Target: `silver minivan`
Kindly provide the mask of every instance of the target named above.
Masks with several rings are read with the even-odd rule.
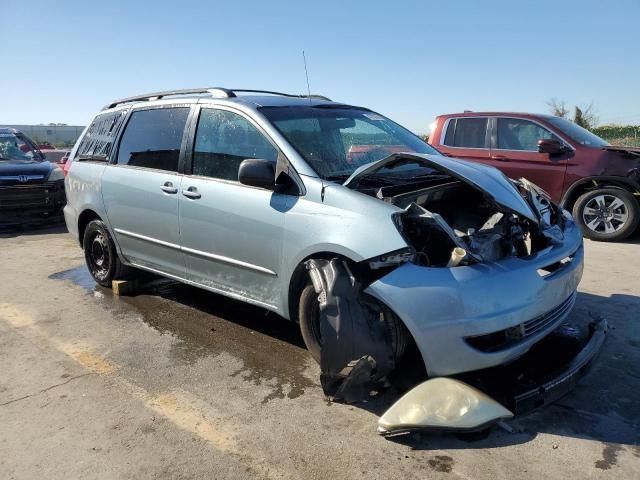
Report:
[[[565,319],[573,307],[583,267],[582,237],[569,214],[551,202],[545,192],[525,180],[511,180],[492,167],[448,158],[399,125],[370,109],[330,101],[326,97],[290,95],[268,92],[214,88],[162,92],[123,99],[109,104],[95,116],[71,152],[72,163],[65,184],[68,203],[64,211],[68,228],[84,249],[87,266],[98,284],[109,287],[112,280],[144,270],[260,306],[298,322],[313,358],[320,359],[322,341],[318,305],[327,299],[321,283],[313,280],[311,261],[340,259],[357,281],[358,293],[376,307],[394,335],[394,355],[401,356],[409,340],[415,342],[430,376],[448,375],[504,364],[524,354]]]

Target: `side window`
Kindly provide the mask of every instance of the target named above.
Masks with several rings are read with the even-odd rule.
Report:
[[[548,130],[533,122],[524,119],[506,118],[498,118],[497,129],[497,139],[498,149],[511,150],[538,151],[537,142],[541,139],[552,139],[560,141],[560,139]]]
[[[106,161],[111,152],[114,139],[122,125],[127,112],[126,110],[118,110],[118,111],[106,113],[96,116],[83,137],[78,147],[76,156],[78,156],[82,159],[99,160]]]
[[[462,148],[488,148],[486,141],[488,118],[454,118],[449,121],[445,137],[444,145]]]
[[[118,164],[178,172],[179,154],[189,109],[188,107],[178,107],[136,111],[132,113],[121,139],[117,160]]]
[[[203,108],[198,121],[193,154],[193,174],[214,178],[237,181],[240,163],[244,160],[250,158],[258,158],[273,161],[277,161],[278,151],[255,126],[242,116],[232,112],[207,108]]]

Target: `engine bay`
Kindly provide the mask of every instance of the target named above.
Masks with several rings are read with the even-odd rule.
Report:
[[[540,221],[536,222],[496,204],[490,195],[467,183],[454,177],[438,173],[431,178],[417,183],[375,186],[375,178],[370,178],[359,186],[358,190],[405,210],[393,216],[397,227],[413,251],[413,262],[423,266],[436,267],[452,267],[476,263],[496,261],[506,257],[516,257],[525,258],[562,239],[562,214],[560,209],[552,203],[541,190],[525,180],[514,181],[514,186],[535,212]]]

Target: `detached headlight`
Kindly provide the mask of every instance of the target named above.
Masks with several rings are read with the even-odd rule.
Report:
[[[481,391],[460,381],[450,378],[439,377],[428,380],[408,392],[386,411],[378,422],[378,433],[382,435],[391,435],[399,433],[421,430],[445,430],[472,431],[485,428],[498,420],[513,417],[513,413]]]
[[[56,181],[63,180],[64,178],[64,174],[61,168],[57,167],[56,168],[52,170],[48,178],[48,181],[53,182],[51,181]]]

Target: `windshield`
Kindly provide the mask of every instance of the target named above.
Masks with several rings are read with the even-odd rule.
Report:
[[[583,145],[597,147],[607,146],[609,143],[584,128],[569,120],[558,117],[552,117],[547,119],[551,124],[558,128],[567,135],[577,142]]]
[[[29,143],[13,133],[0,133],[0,160],[42,161],[42,159]]]
[[[313,106],[263,107],[261,111],[321,177],[331,179],[350,176],[359,166],[379,160],[397,152],[410,152],[440,155],[438,151],[407,130],[383,116],[365,109],[332,105]],[[415,168],[407,164],[406,169]]]

